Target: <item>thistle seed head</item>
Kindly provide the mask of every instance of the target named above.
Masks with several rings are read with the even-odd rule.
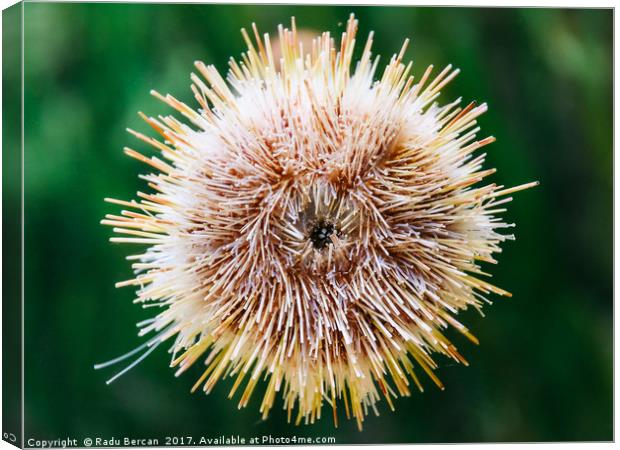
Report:
[[[159,140],[131,131],[161,154],[150,158],[128,148],[125,153],[151,166],[154,172],[144,176],[152,193],[138,192],[139,201],[110,200],[127,208],[118,215],[108,215],[104,221],[120,235],[111,241],[147,244],[144,252],[131,257],[136,277],[117,285],[138,287],[137,303],[158,307],[156,317],[141,323],[141,334],[157,333],[145,346],[171,341],[172,363],[179,375],[198,361],[207,367],[193,388],[209,392],[220,378],[232,377],[230,397],[237,396],[240,407],[246,406],[257,385],[265,383],[260,410],[265,418],[279,396],[294,422],[315,422],[328,404],[336,422],[338,406],[361,427],[365,415],[383,398],[391,408],[395,397],[409,395],[414,385],[421,390],[420,369],[439,386],[434,353],[466,363],[443,331],[451,326],[476,343],[466,327],[456,320],[457,313],[469,307],[480,309],[489,294],[509,295],[486,281],[479,262],[493,263],[502,242],[513,237],[502,233],[509,225],[497,217],[510,194],[535,183],[510,188],[480,182],[495,171],[483,168],[485,155],[477,152],[495,138],[476,139],[476,118],[488,109],[486,104],[435,103],[441,89],[459,72],[448,66],[434,77],[432,66],[414,79],[411,64],[402,63],[407,41],[377,78],[378,59],[371,54],[372,33],[367,40],[359,60],[353,64],[357,21],[351,16],[338,46],[328,32],[317,37],[309,49],[300,44],[294,20],[291,29],[279,28],[279,61],[275,60],[269,34],[261,38],[254,25],[254,40],[243,30],[248,49],[240,63],[232,60],[226,81],[213,67],[197,61],[191,87],[200,108],[196,110],[172,97],[153,94],[179,112],[184,118],[142,116],[161,136]]]

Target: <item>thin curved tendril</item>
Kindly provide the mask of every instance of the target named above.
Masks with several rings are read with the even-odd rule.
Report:
[[[144,343],[130,351],[118,357],[108,361],[94,365],[94,370],[99,370],[103,368],[108,367],[123,361],[139,352],[145,348],[150,347],[147,351],[140,356],[128,366],[123,369],[107,381],[106,382],[108,385],[141,362],[144,359],[156,348],[161,344],[160,338],[168,332],[172,327],[168,327],[158,334]],[[148,319],[137,324],[139,326],[142,324],[147,324],[152,319]]]
[[[94,369],[97,370],[113,365],[126,359],[141,351],[143,349],[147,347],[150,342],[149,340],[141,345],[126,353],[118,357],[108,361],[94,365]]]
[[[162,342],[157,342],[150,348],[138,358],[133,362],[108,380],[106,382],[107,385],[111,384],[111,383],[124,374],[130,370],[138,364],[143,360],[159,346]]]

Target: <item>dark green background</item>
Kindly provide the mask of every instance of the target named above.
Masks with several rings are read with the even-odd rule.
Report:
[[[66,4],[25,4],[25,131],[26,241],[25,396],[26,438],[193,435],[213,437],[221,434],[335,436],[338,443],[603,440],[612,440],[612,10],[494,9],[347,7]],[[296,15],[299,27],[340,34],[350,11],[360,19],[360,36],[376,30],[375,49],[386,61],[407,36],[413,39],[407,57],[413,58],[417,77],[430,62],[441,67],[451,62],[463,72],[443,93],[441,100],[488,101],[491,110],[480,120],[484,135],[494,134],[499,141],[488,148],[488,166],[499,168],[492,180],[507,186],[540,179],[539,188],[516,195],[506,219],[517,222],[517,241],[508,243],[497,267],[491,267],[496,284],[514,293],[513,299],[496,298],[483,320],[474,310],[460,316],[482,342],[477,348],[455,333],[450,334],[471,364],[467,369],[440,358],[438,374],[448,388],[442,393],[425,378],[426,392],[396,401],[396,413],[380,405],[381,417],[369,416],[361,433],[351,421],[334,430],[329,414],[316,426],[289,426],[279,408],[263,423],[258,412],[259,394],[248,409],[238,411],[235,402],[225,399],[232,380],[222,381],[210,396],[188,392],[201,370],[199,366],[177,379],[168,367],[169,356],[161,347],[149,359],[109,387],[103,383],[116,369],[95,372],[92,363],[108,360],[140,344],[134,323],[154,313],[132,304],[131,288],[116,290],[113,282],[130,277],[129,263],[123,259],[132,248],[107,243],[112,231],[98,224],[103,215],[120,209],[104,203],[103,197],[130,198],[145,185],[136,176],[147,168],[122,154],[124,144],[151,151],[124,131],[127,126],[151,133],[136,115],[138,109],[151,114],[171,112],[148,94],[152,87],[195,105],[189,87],[193,61],[199,59],[225,70],[227,58],[243,51],[239,29],[256,21],[262,31],[274,32],[277,25]]]

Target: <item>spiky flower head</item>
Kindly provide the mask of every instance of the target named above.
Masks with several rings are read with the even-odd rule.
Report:
[[[242,29],[248,48],[240,63],[231,60],[227,81],[211,66],[195,63],[200,76],[192,73],[192,90],[201,109],[195,110],[169,95],[153,94],[185,116],[184,122],[172,117],[142,117],[164,138],[160,141],[129,130],[158,150],[164,158],[147,157],[129,148],[125,152],[157,170],[143,177],[155,193],[138,193],[139,201],[110,200],[129,208],[118,215],[108,215],[104,222],[122,236],[110,240],[148,245],[143,253],[130,257],[136,277],[117,286],[138,286],[137,303],[160,307],[155,317],[140,324],[141,334],[156,333],[143,347],[149,353],[160,343],[172,339],[172,363],[179,375],[199,360],[207,366],[194,387],[209,392],[220,378],[233,377],[230,398],[238,394],[240,408],[246,405],[259,382],[266,384],[260,410],[265,418],[279,395],[295,423],[316,421],[327,403],[336,422],[338,404],[361,425],[365,416],[383,397],[392,408],[395,396],[409,396],[414,383],[421,391],[419,368],[439,386],[433,353],[466,363],[443,331],[452,326],[476,343],[474,336],[454,316],[471,306],[479,310],[489,293],[509,295],[485,281],[478,261],[493,262],[502,242],[513,237],[500,232],[510,226],[495,216],[510,194],[533,184],[507,189],[493,184],[477,185],[495,169],[483,169],[484,155],[475,152],[494,138],[476,139],[476,118],[487,110],[486,104],[459,107],[459,100],[441,107],[434,102],[443,87],[458,73],[449,66],[433,78],[431,65],[418,80],[410,75],[411,64],[402,63],[407,41],[375,81],[378,59],[371,56],[372,32],[357,63],[352,64],[357,22],[351,15],[338,47],[328,32],[316,38],[309,49],[303,47],[293,20],[291,30],[279,27],[279,61],[267,33],[262,39],[254,25],[255,41]]]

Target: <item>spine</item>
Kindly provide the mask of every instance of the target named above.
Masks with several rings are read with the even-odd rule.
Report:
[[[2,15],[2,139],[2,255],[3,263],[2,290],[2,439],[18,447],[23,447],[23,405],[22,401],[23,385],[22,369],[23,365],[22,339],[23,315],[23,275],[22,230],[23,216],[22,199],[23,153],[22,88],[23,2],[3,10]]]

